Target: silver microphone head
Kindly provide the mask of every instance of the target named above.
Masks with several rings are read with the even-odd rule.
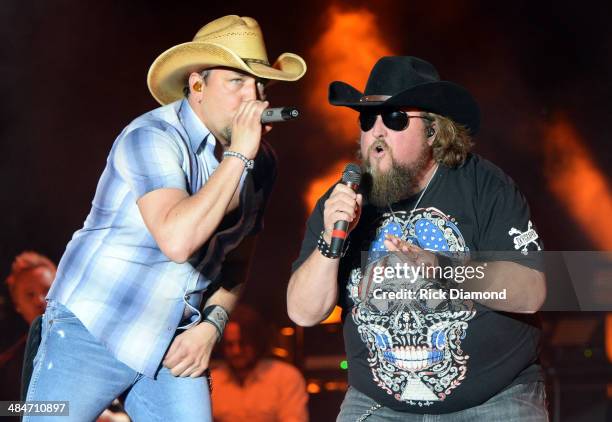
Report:
[[[352,184],[359,185],[361,178],[361,167],[354,163],[348,163],[345,167],[342,176],[342,182],[346,184]]]
[[[261,117],[261,122],[262,124],[286,121],[294,119],[299,116],[299,112],[297,108],[293,107],[280,107],[276,108],[269,108],[264,110]]]

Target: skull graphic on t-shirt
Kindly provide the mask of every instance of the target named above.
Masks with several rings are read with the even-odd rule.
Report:
[[[399,254],[389,254],[383,244],[386,234],[392,234],[427,250],[449,254],[470,255],[462,235],[453,219],[434,208],[418,209],[411,213],[399,212],[384,214],[377,223],[375,240],[371,244],[363,268],[353,268],[347,285],[349,296],[354,304],[351,313],[361,339],[368,346],[368,361],[375,383],[398,401],[419,406],[426,406],[445,399],[461,382],[466,376],[469,356],[465,355],[461,347],[461,341],[466,335],[469,321],[475,314],[471,302],[425,296],[421,298],[419,292],[440,290],[449,287],[447,282],[421,276],[415,277],[387,277],[382,281],[373,276],[375,268],[393,268],[404,263]]]

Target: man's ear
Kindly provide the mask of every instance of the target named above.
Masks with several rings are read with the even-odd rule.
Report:
[[[435,140],[435,139],[437,132],[437,126],[435,122],[426,130],[427,141],[430,146],[432,145]]]
[[[189,86],[190,94],[193,95],[199,95],[201,96],[203,81],[201,75],[195,72],[192,72],[189,76],[188,82]]]

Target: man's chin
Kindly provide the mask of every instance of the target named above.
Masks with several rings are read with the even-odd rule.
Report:
[[[379,162],[373,162],[369,167],[369,171],[372,175],[374,178],[388,175],[390,173],[392,166],[390,163],[388,163],[377,161]]]
[[[249,366],[247,362],[229,362],[229,365],[233,370],[238,371],[243,370],[248,368]]]

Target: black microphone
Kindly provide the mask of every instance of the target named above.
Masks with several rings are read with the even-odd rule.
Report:
[[[334,228],[332,234],[330,250],[331,254],[338,256],[342,253],[344,242],[348,234],[347,230],[349,225],[349,221],[339,220],[334,224]],[[361,179],[361,170],[359,166],[353,163],[348,163],[343,171],[341,184],[343,183],[357,193]]]
[[[299,116],[299,112],[297,108],[293,107],[281,107],[277,108],[269,108],[264,110],[261,117],[261,123],[263,124],[286,121],[297,118]]]

